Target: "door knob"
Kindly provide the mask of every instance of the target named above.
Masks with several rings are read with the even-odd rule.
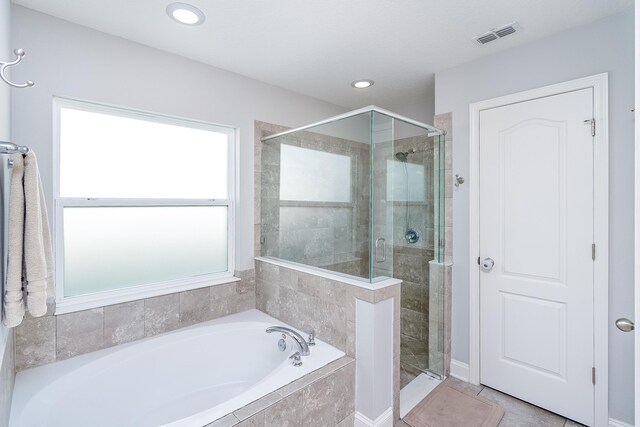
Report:
[[[630,320],[626,318],[618,318],[615,323],[618,329],[624,332],[630,332],[634,330],[635,328],[635,323]]]
[[[482,260],[481,265],[482,270],[489,272],[493,267],[494,265],[494,260],[490,258],[484,258],[486,259]]]

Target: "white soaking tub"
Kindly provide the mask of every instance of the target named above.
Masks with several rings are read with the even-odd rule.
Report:
[[[318,339],[309,356],[302,357],[303,365],[295,368],[287,358],[297,350],[292,340],[287,338],[288,345],[285,351],[278,350],[279,333],[265,333],[267,327],[284,323],[255,309],[132,343],[110,348],[20,372],[16,378],[9,427],[111,427],[178,426],[201,427],[343,356],[342,352]]]

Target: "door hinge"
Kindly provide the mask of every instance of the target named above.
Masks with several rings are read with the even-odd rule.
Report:
[[[594,242],[592,245],[592,260],[594,260],[595,262],[596,256],[596,246]]]
[[[584,120],[585,125],[586,124],[590,124],[591,128],[591,133],[592,137],[595,137],[596,133],[596,122],[594,118],[586,120]]]
[[[592,384],[595,385],[596,383],[596,368],[594,367],[592,367]]]
[[[480,257],[478,257],[477,260],[477,264],[480,265]]]

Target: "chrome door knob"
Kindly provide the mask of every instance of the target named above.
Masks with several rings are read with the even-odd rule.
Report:
[[[635,327],[635,323],[630,320],[626,318],[621,318],[616,320],[615,324],[618,329],[624,332],[629,332],[634,331]]]
[[[485,258],[481,263],[481,267],[483,271],[490,271],[494,266],[494,260],[490,258]]]

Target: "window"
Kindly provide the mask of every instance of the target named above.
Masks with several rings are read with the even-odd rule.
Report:
[[[279,189],[279,203],[277,216],[269,215],[274,212],[268,200],[263,201],[262,213],[269,219],[264,222],[266,229],[274,226],[268,222],[279,221],[274,228],[278,233],[277,244],[264,245],[265,254],[291,261],[318,266],[328,266],[338,259],[342,262],[353,259],[355,248],[354,230],[356,230],[356,217],[355,188],[351,183],[355,183],[356,165],[355,154],[349,155],[294,146],[282,143],[279,147],[280,154],[279,173],[265,173],[262,183],[263,194],[278,194],[276,191],[271,191],[268,187]],[[343,153],[348,152],[337,147],[326,147]],[[276,242],[275,235],[265,237],[271,242]],[[275,145],[268,148],[276,149]]]
[[[280,200],[319,202],[351,202],[352,196],[351,176],[352,172],[351,158],[349,156],[304,148],[281,144]]]
[[[233,272],[233,197],[235,186],[235,129],[193,121],[56,98],[58,167],[55,212],[56,280],[57,312],[67,312],[229,281]]]

